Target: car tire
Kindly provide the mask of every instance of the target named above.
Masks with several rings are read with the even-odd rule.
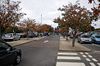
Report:
[[[15,61],[15,65],[19,64],[20,63],[22,59],[20,55],[17,55]]]
[[[80,44],[84,44],[83,43],[80,39]]]

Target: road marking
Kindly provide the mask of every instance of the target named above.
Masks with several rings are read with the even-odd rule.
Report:
[[[100,63],[96,63],[99,65],[97,66],[100,66]]]
[[[57,62],[56,66],[85,66],[85,64],[81,62]]]
[[[93,56],[89,55],[88,56],[88,57],[93,58]]]
[[[58,52],[57,60],[66,60],[66,62],[65,61],[63,62],[63,61],[58,61],[56,62],[56,66],[85,66],[85,63],[81,62],[82,61],[82,58],[79,56],[77,52]],[[93,56],[90,55],[89,53],[85,52],[84,54],[83,52],[80,52],[81,55],[84,57],[85,60],[87,61],[88,63],[90,63],[91,66],[96,66],[97,65],[100,66],[100,63],[97,63],[98,62],[98,60],[96,60],[95,58],[93,58]],[[67,60],[72,60],[73,61],[74,60],[74,61],[80,61],[80,62],[67,62]],[[93,63],[93,62],[96,62],[97,64]],[[92,61],[94,61],[92,62]],[[64,55],[64,56],[63,55]],[[71,56],[72,55],[72,56]]]
[[[94,57],[92,60],[96,62],[98,62],[98,59],[97,61]]]
[[[64,56],[58,56],[57,59],[61,59],[72,60],[81,60],[81,58],[80,57],[76,57]]]
[[[93,63],[90,63],[91,66],[97,66]]]
[[[86,61],[92,61],[88,58],[86,58]]]
[[[85,54],[89,55],[89,53],[85,52]]]
[[[85,54],[82,52],[80,52],[80,54]]]
[[[58,52],[58,55],[79,55],[77,53],[73,53],[67,52]]]
[[[86,58],[88,56],[85,55],[81,55]]]
[[[50,41],[46,40],[42,43],[48,43]]]

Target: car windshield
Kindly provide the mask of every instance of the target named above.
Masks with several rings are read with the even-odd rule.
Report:
[[[88,35],[82,35],[83,38],[90,38],[90,36]]]
[[[98,35],[94,37],[99,38],[100,38],[100,35]]]
[[[8,36],[12,37],[12,34],[6,34],[3,36],[8,37]]]

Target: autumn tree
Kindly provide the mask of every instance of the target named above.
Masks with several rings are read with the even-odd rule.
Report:
[[[17,24],[18,30],[22,32],[26,32],[26,27],[25,23],[21,22],[18,22]]]
[[[58,23],[59,31],[63,36],[64,38],[66,36],[67,41],[68,39],[68,32],[69,28],[67,24],[66,26],[66,22],[64,22],[64,20],[59,17],[53,20],[55,21],[53,22]]]
[[[41,32],[53,32],[53,29],[50,25],[44,24],[42,25],[41,26]]]
[[[29,19],[24,19],[23,22],[24,26],[22,26],[26,29],[23,31],[26,31],[28,37],[28,32],[31,31],[32,33],[35,29],[35,24],[36,26],[35,19],[31,19],[27,18]]]
[[[62,13],[62,17],[59,21],[59,18],[58,21],[55,22],[58,22],[61,26],[60,22],[61,23],[63,24],[64,22],[64,26],[66,26],[68,28],[72,28],[73,30],[73,38],[72,45],[74,48],[75,44],[75,40],[77,33],[80,29],[84,28],[84,30],[88,30],[86,31],[90,30],[90,25],[91,27],[90,23],[91,24],[90,16],[89,15],[89,11],[85,8],[80,6],[79,3],[74,4],[74,5],[70,3],[70,4],[67,5],[62,7],[63,8],[59,8],[60,11],[64,11]],[[63,26],[63,25],[62,24],[62,26]]]
[[[13,26],[14,27],[16,22],[18,22],[23,15],[25,14],[20,12],[21,8],[19,8],[19,4],[22,2],[18,1],[12,1],[8,0],[4,3],[0,4],[0,36],[1,38],[2,31],[3,31],[10,26]]]
[[[100,0],[88,0],[89,3],[94,5],[93,6],[91,9],[93,11],[92,14],[92,19],[97,20],[99,17],[100,19]]]

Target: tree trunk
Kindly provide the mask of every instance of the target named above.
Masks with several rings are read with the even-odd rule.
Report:
[[[75,47],[75,42],[77,30],[76,32],[76,29],[73,35],[72,46],[73,47]]]
[[[73,35],[72,46],[73,47],[75,47],[75,41],[76,37],[74,36]]]
[[[68,31],[66,34],[66,40],[68,40]]]

